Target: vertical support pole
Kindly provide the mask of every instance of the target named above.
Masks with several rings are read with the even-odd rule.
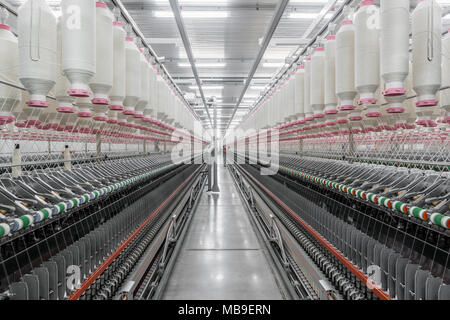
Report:
[[[13,149],[12,166],[13,164],[12,171],[12,177],[15,178],[16,178],[20,177],[22,172],[21,167],[21,158],[20,145],[18,144],[16,144],[14,150]]]
[[[212,191],[212,168],[211,159],[212,155],[211,154],[212,150],[207,150],[207,165],[208,183],[208,187],[207,192]]]
[[[163,149],[164,155],[167,151],[167,142],[165,141],[164,140]]]
[[[233,140],[234,146],[234,153],[233,157],[235,158],[233,158],[235,163],[237,163],[237,151],[238,153],[237,144],[237,138],[238,137],[234,136],[234,142]]]
[[[96,134],[96,156],[99,157],[101,156],[101,151],[102,153],[101,146],[102,148],[101,141],[101,134],[102,133],[98,132]]]
[[[50,156],[51,152],[51,141],[49,137],[48,142],[48,153]]]
[[[303,155],[303,139],[300,139],[299,142],[299,155]]]
[[[67,145],[65,146],[64,155],[64,166],[65,170],[71,170],[71,155],[69,145]]]
[[[146,154],[147,152],[146,143],[147,145],[147,140],[145,139],[143,139],[143,153]]]
[[[214,123],[213,144],[214,156],[213,161],[214,179],[214,183],[212,187],[212,191],[215,192],[220,192],[220,190],[218,184],[218,174],[217,170],[218,170],[217,164],[218,154],[217,133],[217,112],[216,103],[213,104],[214,108]]]

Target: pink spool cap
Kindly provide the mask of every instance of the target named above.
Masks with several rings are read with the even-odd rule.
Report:
[[[9,31],[11,30],[10,26],[5,24],[0,24],[0,29],[3,29]]]
[[[96,7],[103,8],[105,8],[106,10],[107,6],[103,1],[97,1],[96,3]]]
[[[350,116],[349,119],[351,121],[361,121],[363,119],[362,116]]]
[[[144,115],[140,113],[137,113],[133,115],[134,118],[141,119],[145,116]]]
[[[416,106],[419,107],[429,107],[436,106],[438,103],[438,101],[434,99],[431,99],[427,100],[421,100],[416,102]]]
[[[346,124],[348,121],[345,119],[339,119],[335,121],[337,122],[335,123],[342,124]]]
[[[84,89],[70,89],[70,90],[66,92],[71,96],[76,97],[88,97],[90,96],[90,92],[88,90]]]
[[[79,112],[77,115],[78,117],[83,118],[90,118],[92,117],[92,113],[90,112]]]
[[[136,111],[132,110],[124,110],[123,113],[125,115],[135,115],[136,113]]]
[[[47,108],[49,105],[49,103],[45,101],[39,100],[30,100],[26,102],[27,105],[31,107],[42,108]]]
[[[120,105],[110,105],[109,108],[109,110],[114,111],[122,111],[124,110],[124,106]]]
[[[325,110],[325,114],[327,115],[331,115],[339,113],[338,112],[338,110],[334,109],[332,110]]]
[[[382,92],[382,95],[385,96],[393,97],[394,96],[400,96],[406,94],[406,90],[403,88],[391,88]]]
[[[117,124],[118,122],[118,120],[112,119],[108,119],[107,122],[109,124]]]
[[[324,114],[315,114],[314,113],[313,118],[317,119],[318,118],[323,118],[324,116]]]
[[[105,116],[97,116],[93,117],[94,122],[95,121],[98,121],[103,122],[108,120],[109,119]]]
[[[339,105],[339,110],[344,111],[354,110],[355,108],[355,106],[351,105],[341,105],[340,107]]]
[[[361,1],[360,5],[361,7],[364,6],[374,5],[374,0],[364,0],[362,1]]]
[[[366,112],[366,117],[371,118],[380,117],[383,115],[379,112],[368,112],[367,114]]]
[[[93,104],[100,105],[109,105],[110,101],[108,99],[104,98],[93,98],[92,101]]]
[[[0,125],[8,124],[11,123],[17,119],[13,116],[0,116]]]
[[[360,99],[358,102],[359,105],[366,104],[375,104],[377,103],[377,99],[375,98],[362,98],[364,99]]]
[[[0,116],[0,125],[3,125],[8,123],[9,117],[10,116]]]
[[[75,113],[75,108],[73,107],[61,106],[56,108],[57,112],[62,113]]]
[[[312,121],[315,119],[312,117],[305,117],[305,121]]]
[[[404,113],[405,109],[402,107],[391,107],[387,109],[387,112],[390,113],[394,114],[399,113]]]

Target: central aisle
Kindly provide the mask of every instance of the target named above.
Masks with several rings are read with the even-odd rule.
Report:
[[[283,299],[278,283],[253,229],[248,216],[228,170],[223,165],[219,165],[219,182],[220,194],[209,194],[205,191],[202,195],[184,242],[165,290],[163,299]]]

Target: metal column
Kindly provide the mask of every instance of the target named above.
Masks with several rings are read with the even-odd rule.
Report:
[[[217,111],[216,104],[217,103],[213,102],[214,111],[214,119],[213,140],[213,145],[214,155],[213,159],[214,181],[212,188],[213,193],[214,192],[220,192],[220,190],[218,184],[218,171],[217,163],[218,155],[217,134]]]

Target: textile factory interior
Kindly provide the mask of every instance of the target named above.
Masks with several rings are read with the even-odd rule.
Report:
[[[450,0],[0,0],[0,300],[258,300],[450,300]],[[240,305],[240,315],[268,312],[267,305]],[[221,313],[237,312],[234,306]]]

